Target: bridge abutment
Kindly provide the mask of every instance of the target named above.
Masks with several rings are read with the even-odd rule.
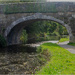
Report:
[[[70,36],[70,41],[68,42],[72,43],[75,43],[75,36],[71,37]]]
[[[71,34],[70,39],[70,43],[75,43],[75,18],[73,16],[70,20],[70,24],[69,25],[71,29]]]

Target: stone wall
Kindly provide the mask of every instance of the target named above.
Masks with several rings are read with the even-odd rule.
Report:
[[[44,16],[42,17],[46,19],[44,20],[48,20],[44,17],[48,16],[46,17],[48,18],[49,17],[53,17],[60,20],[64,22],[66,28],[67,28],[70,35],[69,34],[70,38],[70,42],[75,42],[75,15],[74,17],[75,13],[75,7],[74,9],[75,3],[54,3],[56,7],[56,10],[59,12],[54,13],[50,12],[52,13],[48,12],[36,13],[33,12],[33,13],[28,12],[30,13],[27,13],[26,8],[28,4],[29,3],[19,3],[17,4],[12,4],[12,5],[10,4],[6,5],[8,4],[4,4],[2,5],[1,3],[0,8],[0,34],[4,35],[6,34],[4,34],[5,32],[5,31],[10,29],[10,26],[12,27],[13,25],[12,26],[13,22],[15,24],[18,22],[16,21],[21,21],[22,18],[22,20],[26,18],[27,18],[30,20],[31,18],[35,17],[37,17],[37,19],[41,19],[41,16],[42,15]],[[23,13],[20,12],[8,14],[5,14],[6,6],[10,6],[8,7],[12,9],[10,10],[14,9],[11,7],[14,7],[14,5],[18,5],[16,6],[21,8],[17,10],[20,11],[18,10],[22,10],[21,9],[25,11],[26,13],[23,12]],[[44,4],[48,5],[49,3],[42,3],[42,7]],[[62,10],[67,10],[65,12]],[[41,15],[35,15],[37,14],[41,14]],[[29,23],[31,22],[29,21],[28,21]],[[21,24],[25,25],[22,23],[21,23]],[[37,2],[36,4],[38,5]],[[9,26],[9,29],[6,28],[8,28]],[[17,34],[16,32],[15,35]],[[67,4],[67,8],[66,6]],[[29,18],[27,17],[31,17]],[[26,22],[25,24],[27,24]],[[20,30],[20,27],[19,28]]]
[[[75,3],[70,3],[72,2],[68,3],[70,2],[46,2],[44,3],[14,3],[10,4],[12,3],[6,4],[0,4],[0,13],[10,14],[15,13],[51,13],[64,12],[75,12]]]
[[[27,16],[31,16],[35,14],[38,14],[36,13],[19,13],[15,14],[0,14],[0,33],[3,34],[4,30],[15,21],[19,19]],[[54,17],[63,21],[67,24],[69,23],[68,18],[73,16],[72,15],[71,13],[71,15],[66,13],[61,14],[57,13],[42,13],[43,15],[50,16]],[[65,15],[66,14],[68,15]]]

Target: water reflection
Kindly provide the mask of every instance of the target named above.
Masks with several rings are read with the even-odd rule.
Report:
[[[38,58],[38,54],[36,52],[36,47],[27,46],[23,45],[12,45],[14,46],[9,46],[5,48],[0,48],[0,74],[35,74],[36,69],[40,70],[39,69],[39,65],[40,67],[42,65],[39,60]],[[59,37],[55,38],[57,37],[52,37],[48,39],[53,39],[51,40],[56,39],[54,40],[59,39]],[[41,43],[36,44],[38,45]]]
[[[34,70],[37,65],[35,67],[34,62],[35,64],[38,63],[37,55],[36,51],[36,47],[32,47],[21,45],[15,45],[13,46],[9,46],[5,48],[0,48],[0,74],[30,74],[35,73],[35,70]]]
[[[36,52],[36,47],[27,46],[23,45],[12,45],[10,46],[9,46],[5,48],[0,48],[0,52],[5,53],[5,52],[12,53],[16,53],[23,52],[21,53],[28,52],[26,53]]]

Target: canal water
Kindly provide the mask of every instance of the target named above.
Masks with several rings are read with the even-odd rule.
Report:
[[[43,43],[49,42],[56,43],[59,41],[45,41],[43,42],[40,43],[40,42],[33,44],[21,45],[17,45],[9,46],[5,48],[0,48],[0,74],[35,74],[35,71],[38,70],[40,69],[38,68],[42,65],[41,64],[38,58],[38,53],[36,51],[37,48],[36,47],[41,45]]]
[[[40,63],[37,61],[39,61],[37,57],[36,48],[37,47],[33,47],[21,45],[16,45],[12,46],[9,46],[5,48],[0,48],[0,74],[32,74],[33,73],[34,75],[37,66],[40,66]]]
[[[42,64],[43,62],[38,59],[38,56],[40,56],[40,52],[39,54],[36,52],[37,48],[37,46],[39,46],[44,43],[50,42],[55,43],[59,42],[57,41],[42,41],[44,42],[40,42],[32,44],[21,45],[17,45],[9,46],[5,48],[0,48],[0,74],[11,74],[9,75],[14,74],[35,74],[36,70],[37,70],[41,69],[39,68]]]

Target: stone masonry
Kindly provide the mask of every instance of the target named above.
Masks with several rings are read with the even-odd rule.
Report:
[[[28,12],[24,13],[26,12],[20,13],[20,12],[9,14],[5,14],[3,11],[4,7],[3,6],[5,5],[0,5],[1,6],[0,9],[1,7],[0,14],[1,12],[0,17],[0,34],[4,36],[7,41],[8,45],[17,44],[21,43],[20,42],[19,37],[21,32],[24,27],[25,29],[25,26],[30,24],[36,21],[43,20],[49,20],[57,22],[66,27],[67,30],[69,34],[70,40],[70,42],[74,42],[75,44],[75,12],[74,14],[75,8],[74,10],[72,9],[74,5],[74,3],[72,7],[69,7],[68,5],[68,9],[65,9],[68,11],[64,12],[59,10],[59,11],[55,13],[49,12],[51,13],[47,12],[49,13],[45,12],[40,12],[42,13],[39,12],[35,13],[37,12],[29,13],[31,12],[27,13]],[[72,5],[70,4],[69,4],[70,6]],[[23,5],[22,8],[24,8]],[[59,7],[58,5],[57,7]],[[72,10],[69,10],[70,9]]]

